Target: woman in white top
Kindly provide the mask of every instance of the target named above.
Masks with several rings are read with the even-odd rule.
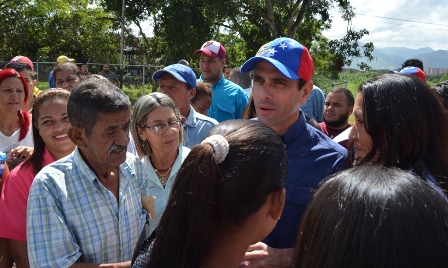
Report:
[[[0,150],[5,153],[9,154],[7,164],[11,165],[11,159],[17,159],[21,161],[29,157],[32,152],[33,142],[31,127],[31,117],[27,110],[21,110],[24,104],[26,104],[29,95],[28,86],[25,80],[18,72],[13,69],[0,70]]]
[[[163,93],[156,92],[141,97],[135,104],[132,120],[131,131],[138,155],[142,158],[143,164],[146,168],[148,178],[151,192],[156,198],[155,202],[156,218],[150,220],[150,228],[152,229],[156,227],[165,208],[175,178],[183,161],[191,150],[189,148],[182,146],[183,140],[183,128],[181,122],[182,118],[178,109],[173,100]]]

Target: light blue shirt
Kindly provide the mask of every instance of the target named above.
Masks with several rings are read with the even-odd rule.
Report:
[[[323,111],[326,97],[324,92],[319,88],[317,86],[313,86],[313,88],[308,99],[306,103],[301,106],[300,108],[303,112],[311,117],[318,122],[318,123],[323,122]]]
[[[143,167],[145,172],[145,176],[149,181],[149,186],[152,196],[155,196],[155,201],[156,219],[150,219],[150,227],[152,231],[155,227],[156,228],[165,209],[172,187],[178,172],[183,162],[188,155],[190,151],[190,149],[179,144],[178,151],[179,149],[178,155],[174,163],[167,182],[164,189],[155,171],[149,158],[146,156],[142,158]]]
[[[223,75],[220,80],[212,85],[212,93],[213,93],[211,106],[208,110],[208,116],[215,119],[219,122],[231,119],[238,119],[242,118],[242,113],[244,109],[248,103],[248,96],[241,87],[227,79],[225,79]],[[202,75],[199,80],[203,81]]]
[[[188,116],[186,120],[183,125],[184,129],[184,146],[191,148],[203,141],[203,140],[206,135],[214,126],[219,123],[214,119],[204,115],[197,112],[190,105],[190,111]]]
[[[119,201],[99,180],[80,155],[77,148],[73,153],[43,168],[36,176],[31,187],[28,201],[27,216],[27,239],[30,267],[69,267],[78,261],[85,263],[110,263],[130,261],[132,257],[133,251],[147,218],[147,214],[142,205],[141,196],[150,196],[148,181],[144,175],[142,163],[140,159],[128,153],[125,162],[119,166]]]

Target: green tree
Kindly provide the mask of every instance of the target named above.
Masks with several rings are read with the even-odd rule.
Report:
[[[129,0],[126,7],[130,9],[129,14],[151,14],[154,18],[154,27],[157,31],[157,37],[164,41],[166,46],[165,51],[159,50],[167,59],[178,58],[182,55],[189,55],[205,41],[215,37],[219,41],[223,40],[237,42],[244,40],[245,46],[239,46],[240,51],[233,53],[237,57],[231,60],[239,65],[241,58],[237,54],[244,54],[246,58],[253,56],[261,45],[277,37],[286,36],[296,39],[309,48],[315,58],[317,70],[323,75],[333,77],[340,71],[343,65],[350,65],[352,58],[364,56],[372,60],[373,43],[368,43],[362,46],[357,42],[369,32],[365,30],[355,31],[350,27],[354,14],[353,9],[348,0],[285,0],[281,1],[267,0],[211,0],[207,1],[191,0]],[[329,40],[323,36],[322,32],[330,28],[332,20],[330,13],[332,8],[337,8],[343,19],[347,21],[347,35],[338,40]],[[103,1],[103,5],[110,11],[117,13],[121,11],[121,5],[114,1]],[[367,63],[360,63],[359,67],[368,68]],[[143,18],[134,15],[132,19]]]
[[[112,14],[106,12],[100,7],[96,5],[89,5],[87,0],[78,1],[72,0],[39,0],[26,2],[17,0],[0,0],[0,24],[2,28],[0,35],[2,42],[0,49],[0,56],[7,59],[19,54],[35,57],[40,57],[44,60],[55,60],[58,55],[65,54],[78,60],[86,60],[90,58],[100,61],[118,61],[120,50],[119,34],[118,29],[119,24]]]

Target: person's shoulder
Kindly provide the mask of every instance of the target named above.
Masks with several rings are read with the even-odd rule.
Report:
[[[197,121],[201,121],[202,124],[210,124],[214,126],[218,124],[218,121],[210,117],[204,115],[195,111],[195,116]]]
[[[342,156],[346,157],[347,155],[347,150],[342,146],[334,141],[329,137],[320,131],[311,126],[307,124],[307,130],[308,136],[318,144],[319,144],[320,148],[325,150],[329,150],[333,151]]]
[[[182,161],[187,157],[191,150],[190,148],[180,145],[179,148],[182,159]]]
[[[119,166],[128,167],[134,170],[136,165],[140,165],[142,164],[141,159],[136,156],[133,154],[129,152],[127,152],[126,155],[126,159],[124,163]]]
[[[227,90],[231,90],[232,92],[239,93],[244,93],[246,96],[246,94],[243,88],[235,83],[231,81],[224,78],[224,81],[222,83]]]

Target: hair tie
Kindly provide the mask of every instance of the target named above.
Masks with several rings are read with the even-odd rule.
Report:
[[[213,150],[213,156],[217,165],[224,161],[229,151],[229,144],[227,140],[221,135],[213,135],[209,137],[208,137],[201,142],[201,144],[208,143],[212,146]]]

